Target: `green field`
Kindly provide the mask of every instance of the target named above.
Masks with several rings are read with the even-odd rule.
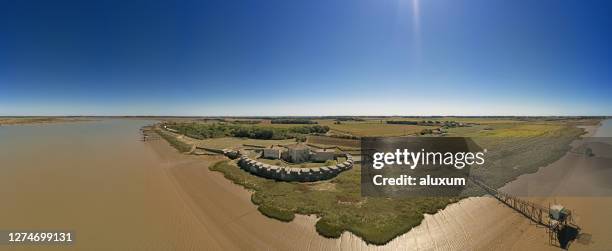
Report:
[[[360,148],[360,141],[355,139],[347,139],[331,137],[323,136],[308,136],[307,139],[307,143],[314,144],[314,145],[337,146],[343,148]]]
[[[297,143],[295,139],[275,140],[263,140],[243,138],[227,137],[221,137],[223,138],[218,138],[199,140],[196,141],[198,146],[220,149],[231,148],[247,145],[257,146],[262,147],[269,147],[273,145],[284,145]]]

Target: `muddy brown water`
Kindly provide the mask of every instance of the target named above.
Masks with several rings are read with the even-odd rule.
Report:
[[[164,170],[165,164],[156,152],[139,140],[139,128],[152,121],[115,120],[37,125],[4,126],[0,128],[0,198],[0,230],[70,230],[75,232],[75,243],[71,246],[23,246],[17,248],[32,249],[117,250],[167,250],[173,248],[193,248],[206,245],[206,240],[200,236],[207,235],[189,209],[177,194],[176,189]],[[8,246],[0,246],[0,249],[8,249]]]

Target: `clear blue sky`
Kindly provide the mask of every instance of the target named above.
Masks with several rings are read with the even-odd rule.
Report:
[[[0,115],[376,115],[612,115],[612,1],[528,0],[319,0],[298,1],[276,0],[162,1],[156,0],[126,1],[0,0]]]

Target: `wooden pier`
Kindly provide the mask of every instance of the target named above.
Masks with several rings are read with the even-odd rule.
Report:
[[[511,195],[507,193],[501,192],[489,186],[481,180],[471,175],[470,180],[476,184],[492,196],[504,204],[522,215],[538,225],[546,227],[549,237],[549,244],[563,248],[567,248],[569,244],[576,236],[581,229],[574,224],[572,212],[570,210],[564,209],[564,217],[561,219],[553,219],[551,212],[551,207],[545,207],[537,204]],[[568,228],[575,231],[575,235],[569,237],[564,233],[568,232]]]

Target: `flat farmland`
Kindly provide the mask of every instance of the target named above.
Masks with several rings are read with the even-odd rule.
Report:
[[[327,125],[331,128],[332,132],[337,132],[340,134],[347,134],[361,137],[368,136],[399,136],[414,135],[419,133],[425,129],[433,129],[438,127],[430,126],[409,125],[393,124],[388,124],[384,121],[366,121],[364,122],[344,122],[340,124],[333,124]]]
[[[279,140],[264,140],[243,138],[227,137],[220,138],[216,138],[200,140],[196,140],[198,145],[203,147],[219,149],[240,147],[244,145],[252,145],[265,147],[269,147],[273,145],[283,145],[295,143],[295,139]]]
[[[360,148],[360,140],[354,139],[349,139],[339,138],[324,136],[308,136],[308,140],[307,143],[318,145],[335,146],[343,147],[356,148]]]

